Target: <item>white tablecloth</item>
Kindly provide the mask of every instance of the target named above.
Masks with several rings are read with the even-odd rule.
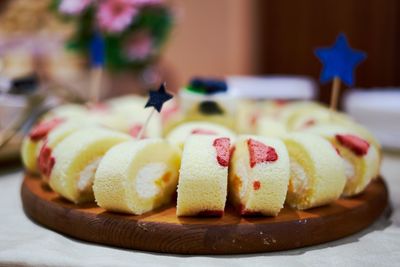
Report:
[[[87,243],[72,239],[37,225],[26,217],[22,209],[19,192],[22,179],[22,169],[4,170],[0,172],[0,266],[121,266],[227,266],[231,267],[244,266],[324,266],[400,266],[400,155],[386,153],[384,158],[382,172],[388,183],[393,211],[390,218],[383,217],[370,227],[362,232],[340,240],[317,246],[282,252],[247,255],[225,256],[185,256],[150,253],[113,248]]]

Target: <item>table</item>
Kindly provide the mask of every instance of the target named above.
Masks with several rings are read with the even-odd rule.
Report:
[[[390,217],[388,213],[364,231],[343,239],[321,245],[305,248],[281,252],[245,255],[211,256],[184,256],[133,251],[107,247],[79,241],[62,235],[37,225],[26,217],[22,209],[19,192],[23,176],[21,167],[3,168],[0,172],[0,266],[146,266],[228,266],[232,267],[243,266],[323,266],[400,266],[400,154],[385,152],[382,168],[382,174],[386,179],[389,188],[392,211]]]

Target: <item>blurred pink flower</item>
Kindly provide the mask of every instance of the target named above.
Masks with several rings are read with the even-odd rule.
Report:
[[[97,15],[98,22],[100,27],[104,30],[109,32],[116,33],[123,31],[131,23],[138,12],[137,8],[132,4],[132,0],[105,0],[100,2]]]
[[[138,6],[151,5],[156,5],[161,4],[165,1],[163,0],[128,0],[133,4]]]
[[[127,40],[124,47],[124,51],[127,57],[131,60],[143,60],[150,56],[150,55],[153,51],[153,41],[150,35],[146,32],[141,32],[134,35]]]
[[[59,11],[62,13],[64,13],[70,15],[76,15],[82,12],[92,1],[93,0],[62,0],[62,1],[59,7]]]

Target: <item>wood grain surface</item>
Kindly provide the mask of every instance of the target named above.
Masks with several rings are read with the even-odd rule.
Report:
[[[352,234],[368,226],[381,215],[388,203],[388,191],[382,179],[377,179],[370,184],[363,194],[353,198],[346,198],[340,199],[330,205],[305,211],[299,211],[285,207],[277,217],[241,217],[232,209],[228,207],[223,218],[178,218],[175,214],[176,209],[174,204],[140,216],[136,216],[107,212],[93,204],[75,205],[61,198],[42,183],[39,177],[26,175],[21,188],[22,201],[25,212],[31,219],[48,228],[72,237],[87,241],[111,246],[148,251],[168,253],[187,254],[232,254],[277,251],[298,248],[322,243],[338,239]]]

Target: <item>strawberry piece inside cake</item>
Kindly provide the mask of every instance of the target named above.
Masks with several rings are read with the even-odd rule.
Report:
[[[348,148],[352,151],[357,155],[359,156],[363,156],[367,154],[370,145],[367,141],[357,136],[350,134],[336,134],[336,139],[344,146]]]
[[[253,168],[256,164],[266,162],[272,162],[278,160],[278,156],[275,150],[275,149],[260,142],[250,138],[249,140],[248,138],[248,146],[250,157],[250,166]]]
[[[46,137],[49,132],[56,127],[61,124],[64,120],[65,119],[57,118],[53,118],[55,119],[50,119],[52,120],[42,122],[37,125],[30,131],[29,136],[31,140],[36,141],[40,140]]]
[[[226,167],[229,165],[230,151],[230,139],[228,138],[218,138],[214,140],[213,145],[215,147],[217,154],[217,160],[220,166],[221,165],[222,167]]]

